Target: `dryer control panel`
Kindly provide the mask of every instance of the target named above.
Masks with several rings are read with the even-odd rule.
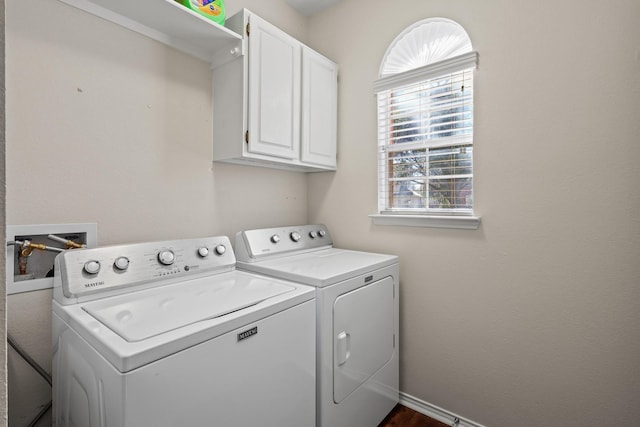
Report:
[[[333,243],[330,233],[325,225],[319,224],[317,225],[309,225],[289,226],[272,228],[249,230],[241,232],[236,235],[236,252],[240,261],[251,262],[269,256],[283,255],[295,251],[313,250],[318,248],[331,247]]]
[[[222,236],[112,246],[75,250],[62,253],[56,257],[54,283],[54,299],[62,304],[69,304],[98,297],[112,295],[124,289],[131,293],[133,287],[146,288],[164,284],[169,280],[191,277],[196,275],[211,274],[233,270],[236,260],[228,237]]]

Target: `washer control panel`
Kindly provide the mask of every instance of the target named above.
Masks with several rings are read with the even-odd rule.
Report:
[[[116,289],[153,283],[163,284],[165,280],[205,273],[223,272],[234,269],[236,260],[228,237],[224,236],[111,246],[88,249],[76,249],[63,252],[56,259],[54,283],[54,298],[71,299],[112,291]]]
[[[251,261],[266,256],[285,254],[293,251],[314,249],[333,245],[333,241],[325,225],[306,225],[250,230],[241,232],[236,235],[236,252],[239,260],[244,261]]]

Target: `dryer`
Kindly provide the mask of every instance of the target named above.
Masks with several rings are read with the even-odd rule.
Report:
[[[53,310],[53,425],[90,427],[191,426],[315,426],[315,291],[313,287],[236,270],[234,254],[227,236],[135,244],[67,251],[56,258]]]
[[[399,401],[399,350],[399,265],[397,256],[333,248],[332,236],[324,225],[303,225],[242,231],[236,235],[237,268],[269,276],[316,287],[317,336],[317,427],[372,427],[378,425]]]

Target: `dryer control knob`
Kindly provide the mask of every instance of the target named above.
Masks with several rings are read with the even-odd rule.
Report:
[[[166,265],[170,265],[174,263],[175,259],[175,255],[173,251],[168,249],[164,249],[166,250],[161,250],[158,254],[158,260],[161,264]]]
[[[89,274],[97,274],[100,270],[101,266],[99,261],[94,260],[90,260],[85,263],[83,267],[84,271]]]
[[[114,263],[114,267],[118,270],[122,271],[126,270],[129,266],[130,261],[127,257],[121,256],[115,259]]]
[[[291,232],[290,235],[291,240],[295,242],[299,242],[301,240],[301,236],[299,232],[295,231],[293,232]]]
[[[280,240],[280,236],[276,234],[275,234],[271,236],[270,241],[275,244],[277,244]]]
[[[315,239],[318,235],[316,231],[312,231],[308,233],[310,234],[309,235],[311,239]]]
[[[205,246],[203,246],[198,248],[197,252],[200,257],[204,258],[208,256],[210,252],[208,248]]]
[[[221,244],[217,246],[216,245],[215,250],[216,254],[221,256],[222,255],[226,252],[226,247],[223,245]]]
[[[321,229],[321,230],[318,231],[318,236],[322,238],[326,236],[326,231]]]

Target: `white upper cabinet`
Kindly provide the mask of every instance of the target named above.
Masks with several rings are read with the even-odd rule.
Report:
[[[311,49],[303,47],[302,106],[301,158],[303,162],[325,166],[331,168],[336,168],[337,126],[337,68],[336,64]]]
[[[245,55],[214,68],[214,134],[213,155],[214,161],[237,163],[304,171],[336,170],[337,116],[337,65],[251,12],[244,10],[227,20],[227,27],[243,34]]]
[[[248,148],[249,152],[291,159],[298,159],[300,150],[300,136],[301,46],[298,41],[253,14],[250,20],[249,53],[249,127]]]

